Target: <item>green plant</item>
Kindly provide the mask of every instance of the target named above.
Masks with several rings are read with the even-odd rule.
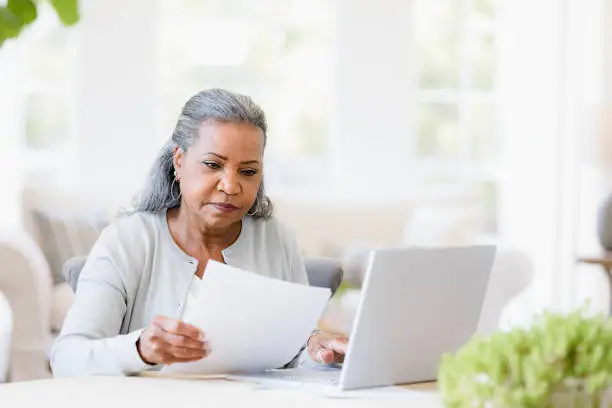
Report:
[[[438,385],[446,407],[552,407],[556,398],[562,393],[567,396],[574,394],[582,397],[581,403],[573,406],[598,406],[605,389],[612,385],[612,321],[601,315],[586,317],[583,309],[565,315],[561,314],[545,313],[537,318],[535,324],[527,329],[517,328],[507,332],[498,332],[486,337],[475,336],[456,353],[443,356],[438,373]]]
[[[6,5],[0,7],[0,48],[6,40],[10,39],[17,38],[24,28],[33,23],[38,18],[38,8],[42,0],[7,0]],[[48,0],[56,12],[61,22],[67,26],[71,26],[79,21],[78,0]]]

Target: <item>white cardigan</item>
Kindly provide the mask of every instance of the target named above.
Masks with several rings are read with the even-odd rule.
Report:
[[[147,327],[157,314],[177,318],[181,316],[198,261],[184,253],[173,240],[169,230],[165,211],[158,213],[137,213],[120,218],[104,230],[91,252],[80,276],[75,301],[66,318],[60,335],[54,345],[51,355],[51,365],[55,376],[68,376],[92,374],[131,374],[152,368],[140,359],[135,344],[142,330]],[[304,265],[295,238],[274,218],[266,220],[244,217],[240,235],[235,243],[222,252],[227,264],[270,277],[307,285],[308,281]]]

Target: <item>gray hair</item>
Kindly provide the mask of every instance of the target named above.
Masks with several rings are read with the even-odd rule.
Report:
[[[264,148],[267,140],[267,125],[265,115],[262,109],[252,101],[250,97],[221,89],[210,89],[198,93],[189,99],[182,110],[171,138],[162,148],[151,169],[144,193],[137,201],[135,207],[136,211],[154,212],[180,207],[180,184],[175,178],[175,171],[173,163],[174,150],[176,146],[186,152],[194,143],[199,136],[198,132],[202,123],[209,121],[221,123],[248,123],[262,130],[264,137]],[[273,207],[270,199],[265,194],[263,180],[254,203],[246,214],[255,218],[269,218],[273,212]]]

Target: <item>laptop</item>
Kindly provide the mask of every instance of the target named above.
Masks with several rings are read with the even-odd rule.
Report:
[[[271,370],[261,373],[234,375],[230,377],[270,385],[326,385],[338,390],[351,390],[429,381],[435,381],[441,356],[446,352],[455,353],[476,331],[496,251],[495,246],[471,246],[446,248],[401,248],[376,250],[371,252],[359,304],[351,333],[348,350],[343,364],[338,366],[303,367]]]

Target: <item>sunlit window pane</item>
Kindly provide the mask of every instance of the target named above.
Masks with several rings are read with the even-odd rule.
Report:
[[[488,181],[486,182],[479,183],[478,188],[482,212],[484,214],[485,222],[485,232],[492,234],[497,233],[499,229],[499,218],[498,214],[499,208],[499,184],[494,181]]]
[[[493,35],[479,35],[472,38],[471,55],[470,54],[472,71],[471,75],[473,88],[481,90],[491,90],[494,88],[496,67],[495,66],[495,39]]]
[[[415,30],[415,40],[417,51],[418,75],[418,83],[421,88],[434,89],[455,88],[459,86],[459,75],[460,63],[459,59],[458,14],[458,0],[432,0],[415,2],[414,22]]]
[[[73,104],[71,100],[74,96],[72,89],[74,78],[73,30],[62,25],[55,12],[49,4],[42,2],[38,8],[38,17],[35,23],[26,28],[18,40],[21,72],[23,76],[23,127],[25,131],[19,143],[27,149],[54,149],[66,147],[70,137]]]
[[[42,3],[39,7],[39,16],[35,24],[28,26],[24,31],[23,36],[19,38],[24,58],[23,63],[25,77],[37,83],[58,86],[67,84],[72,75],[72,64],[70,44],[71,30],[62,25],[49,5]]]
[[[435,103],[421,104],[418,109],[418,152],[421,156],[434,157],[456,157],[459,152],[458,106],[455,104]]]
[[[473,17],[476,21],[475,20],[475,24],[492,23],[495,17],[495,4],[496,0],[471,0],[472,4],[472,9]]]
[[[482,103],[480,104],[474,104],[471,109],[471,128],[472,154],[473,158],[479,161],[490,161],[498,157],[498,142],[496,128],[496,110],[493,104]]]
[[[270,154],[287,158],[312,155],[321,157],[327,149],[331,69],[329,17],[330,5],[325,1],[296,0],[286,1],[276,0],[266,3],[266,7],[245,0],[222,1],[162,0],[159,47],[159,53],[163,92],[164,128],[168,127],[187,97],[207,88],[220,87],[249,95],[266,111],[270,128],[268,150]]]
[[[67,141],[69,133],[69,112],[66,100],[60,97],[54,97],[53,95],[37,94],[27,96],[25,105],[26,113],[26,148],[35,149],[54,147],[59,147]]]

